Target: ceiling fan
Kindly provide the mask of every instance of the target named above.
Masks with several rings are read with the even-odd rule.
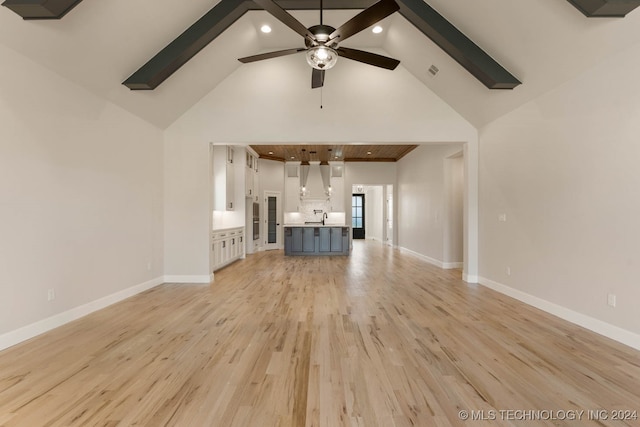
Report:
[[[323,24],[322,5],[322,0],[320,0],[320,24],[307,28],[295,18],[272,0],[254,0],[254,2],[297,33],[304,37],[305,48],[295,48],[276,51],[240,58],[238,60],[243,63],[253,62],[297,53],[305,51],[307,61],[312,67],[312,88],[323,87],[325,71],[333,67],[337,60],[338,56],[375,66],[391,70],[396,68],[400,61],[384,56],[356,49],[338,47],[338,43],[363,30],[399,10],[397,3],[393,0],[382,0],[359,13],[337,29]]]

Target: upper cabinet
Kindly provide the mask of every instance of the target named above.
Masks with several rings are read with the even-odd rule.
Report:
[[[284,166],[285,179],[284,177],[285,185],[285,203],[284,212],[300,212],[300,162],[287,162]]]
[[[343,162],[330,162],[330,204],[331,212],[345,212],[345,202],[344,179],[344,172],[345,170]]]
[[[214,185],[214,210],[221,211],[229,211],[234,210],[236,206],[234,198],[235,186],[234,155],[234,149],[230,146],[213,146],[213,163]]]
[[[245,156],[245,197],[250,198],[257,203],[258,199],[258,194],[257,196],[258,188],[258,157],[253,153],[249,151],[246,151]]]

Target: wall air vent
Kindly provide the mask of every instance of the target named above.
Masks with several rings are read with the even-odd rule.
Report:
[[[429,74],[433,77],[434,77],[438,74],[439,70],[435,65],[431,65],[429,69],[428,70]]]

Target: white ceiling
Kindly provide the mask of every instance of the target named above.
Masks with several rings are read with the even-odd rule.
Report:
[[[303,46],[302,38],[263,11],[249,12],[153,91],[131,91],[121,83],[153,56],[217,3],[216,1],[122,0],[97,1],[84,0],[60,21],[25,21],[5,7],[0,9],[0,43],[161,128],[166,128],[238,68],[253,66],[239,63],[237,58],[271,50]],[[520,80],[524,83],[513,90],[489,90],[396,12],[382,22],[385,32],[377,35],[367,30],[348,39],[342,46],[382,52],[401,61],[401,65],[477,128],[573,78],[583,70],[640,41],[640,11],[634,11],[623,19],[587,18],[565,0],[495,0],[473,1],[429,0],[429,4]],[[358,11],[325,11],[324,23],[336,27],[355,15]],[[291,12],[307,26],[319,23],[318,11]],[[259,28],[266,22],[274,29],[268,36],[260,33]],[[433,63],[441,70],[436,77],[431,77],[427,70]],[[282,61],[282,73],[287,73],[287,61],[277,58],[268,61]],[[381,74],[379,86],[394,83]]]

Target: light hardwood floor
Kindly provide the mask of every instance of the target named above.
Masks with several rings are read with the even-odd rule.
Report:
[[[640,410],[640,353],[485,288],[461,282],[459,270],[445,271],[376,243],[357,242],[351,257],[284,257],[280,251],[257,253],[218,272],[213,286],[165,284],[0,353],[0,425],[5,426],[260,426],[381,426],[638,426],[638,420],[596,422],[586,411],[579,420],[521,420],[535,416],[560,418],[573,415],[559,411]],[[496,420],[462,420],[459,411]]]

